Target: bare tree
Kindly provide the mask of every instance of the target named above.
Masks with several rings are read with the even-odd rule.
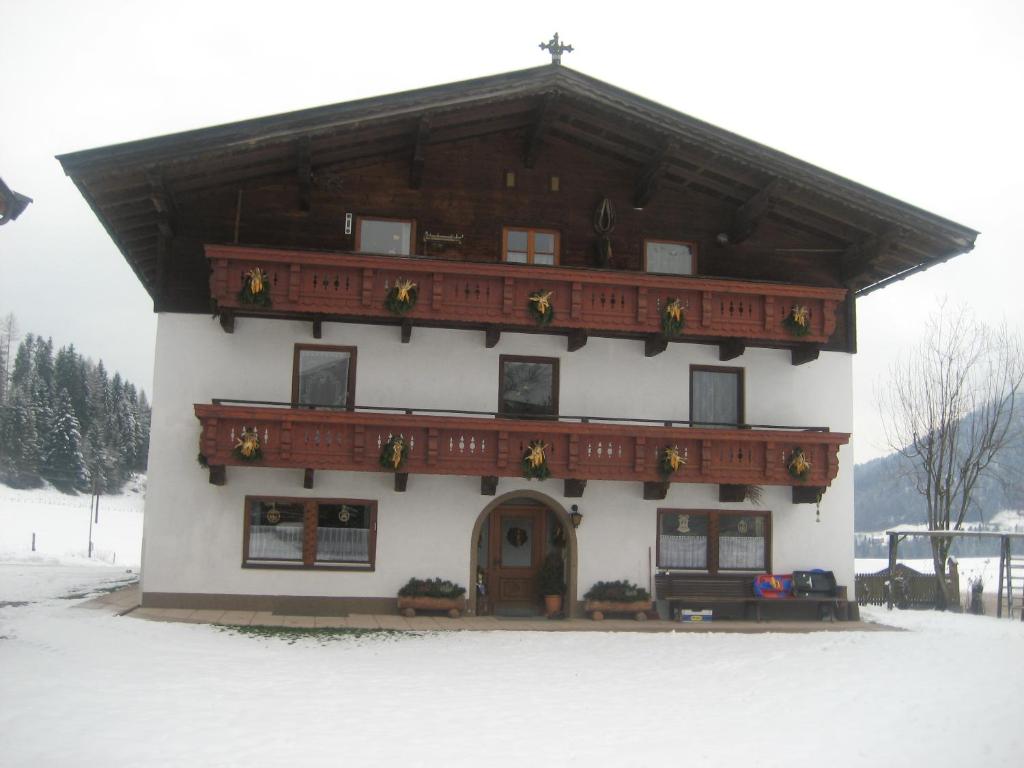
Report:
[[[12,312],[0,319],[0,403],[6,402],[12,359],[11,350],[16,346],[18,339],[18,329],[16,319]]]
[[[929,530],[961,530],[980,477],[995,469],[999,452],[1017,438],[1014,429],[1014,411],[1024,376],[1024,348],[1020,333],[1005,326],[990,327],[964,307],[954,308],[943,302],[929,320],[923,341],[893,366],[888,383],[879,391],[878,400],[889,446],[908,460],[917,491],[926,499]],[[951,542],[950,538],[931,538],[932,551],[940,608],[949,606],[953,597],[944,578]]]

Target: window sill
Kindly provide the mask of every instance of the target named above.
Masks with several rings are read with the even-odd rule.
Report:
[[[304,571],[339,571],[362,572],[375,572],[375,564],[370,563],[362,564],[321,564],[307,565],[303,563],[268,562],[249,562],[241,564],[243,569],[299,570]]]

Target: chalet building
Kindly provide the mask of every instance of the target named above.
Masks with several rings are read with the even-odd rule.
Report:
[[[13,190],[0,178],[0,225],[3,225],[19,217],[21,214],[33,200],[26,196]]]
[[[394,612],[396,592],[412,577],[441,577],[467,586],[469,611],[507,613],[538,611],[537,566],[553,551],[565,562],[568,613],[579,614],[582,595],[598,580],[627,579],[647,588],[659,572],[686,572],[699,579],[824,567],[842,584],[853,583],[852,356],[856,350],[855,299],[973,248],[975,231],[555,63],[542,67],[68,154],[58,158],[151,296],[159,316],[142,579],[143,605],[315,612]]]

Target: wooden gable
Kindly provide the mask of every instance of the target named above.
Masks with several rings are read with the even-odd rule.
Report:
[[[356,245],[342,225],[346,214],[415,219],[420,239],[426,231],[464,234],[462,247],[438,249],[418,241],[413,251],[434,257],[487,261],[499,260],[502,226],[544,226],[561,232],[562,265],[593,266],[593,211],[604,196],[617,207],[617,225],[612,237],[612,269],[642,269],[643,238],[677,239],[698,243],[698,271],[704,275],[848,287],[859,296],[972,248],[976,232],[562,66],[544,67],[64,155],[60,159],[160,309],[203,312],[210,307],[203,244],[215,242],[351,251]],[[515,188],[506,187],[505,172],[516,172]]]

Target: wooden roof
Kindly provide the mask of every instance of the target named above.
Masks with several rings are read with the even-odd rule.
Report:
[[[5,224],[17,218],[33,200],[32,199],[9,188],[0,177],[0,225]]]
[[[62,155],[58,158],[151,295],[155,293],[158,241],[172,232],[175,196],[297,171],[297,164],[308,163],[310,174],[329,174],[333,169],[391,156],[408,156],[426,135],[429,145],[511,130],[565,141],[599,152],[603,158],[635,167],[638,179],[637,200],[642,206],[646,180],[709,196],[736,207],[731,236],[738,241],[759,217],[826,238],[835,247],[822,250],[822,258],[836,259],[845,285],[860,296],[973,248],[977,232],[797,159],[565,67],[548,65],[509,73],[255,119]]]

